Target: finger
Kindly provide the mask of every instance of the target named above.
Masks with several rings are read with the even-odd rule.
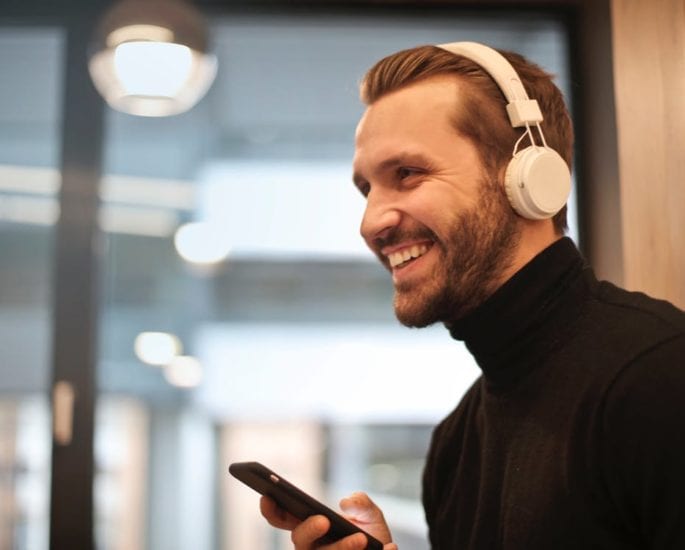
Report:
[[[325,516],[317,515],[308,518],[292,530],[291,539],[297,550],[309,550],[315,547],[315,542],[327,533],[330,527],[330,522]]]
[[[260,512],[270,525],[282,529],[289,530],[293,529],[302,522],[278,506],[271,498],[264,496],[260,497]]]

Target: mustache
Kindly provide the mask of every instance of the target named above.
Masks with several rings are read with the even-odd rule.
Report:
[[[394,228],[390,230],[382,236],[377,237],[372,240],[374,250],[380,251],[384,247],[396,245],[404,241],[413,240],[429,240],[434,242],[438,242],[437,235],[428,228],[422,227],[420,228]]]

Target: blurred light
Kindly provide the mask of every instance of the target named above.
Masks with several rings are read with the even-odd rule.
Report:
[[[7,221],[25,224],[38,225],[53,225],[57,222],[60,212],[60,207],[57,199],[52,197],[9,195],[0,195],[0,221]]]
[[[54,168],[0,164],[0,191],[5,192],[38,195],[44,195],[56,197],[61,185],[61,175],[60,171]]]
[[[176,210],[193,211],[194,207],[196,190],[194,185],[191,181],[108,174],[103,176],[100,196],[104,202],[123,203],[136,206],[146,206]]]
[[[190,181],[109,174],[103,175],[100,196],[102,203],[98,216],[101,230],[111,233],[167,238],[173,235],[178,227],[181,212],[190,212],[194,209],[196,188]],[[50,226],[56,223],[61,213],[57,195],[60,189],[61,173],[58,169],[0,164],[0,221],[28,225]]]
[[[176,356],[165,368],[164,372],[166,380],[171,384],[178,387],[186,388],[190,388],[198,386],[202,379],[202,368],[200,363],[196,358],[189,356]]]
[[[177,251],[182,258],[192,263],[203,264],[211,264],[220,262],[227,258],[230,252],[230,246],[226,237],[225,239],[224,232],[217,225],[204,222],[193,222],[181,226],[177,231],[174,240],[175,246]]]
[[[182,45],[170,43],[137,41],[120,44],[115,48],[113,61],[115,70],[127,95],[132,96],[164,97],[172,98],[180,93],[182,88],[189,78],[192,68],[192,51],[187,47]]]
[[[104,204],[97,215],[101,230],[111,233],[138,235],[153,237],[168,237],[172,235],[178,224],[178,217],[175,212],[168,210],[116,204]]]
[[[137,24],[139,25],[129,25],[116,29],[109,33],[106,42],[108,47],[114,48],[118,45],[130,41],[134,41],[141,36],[145,36],[150,40],[157,42],[172,42],[174,37],[173,32],[166,28],[154,25]]]
[[[188,4],[179,0],[121,0],[105,14],[96,34],[94,52],[90,57],[89,68],[95,86],[112,108],[131,114],[143,116],[166,116],[181,113],[191,108],[205,95],[216,75],[216,57],[208,52],[207,33],[199,13]]]
[[[162,332],[142,332],[136,338],[134,344],[134,350],[137,357],[143,362],[148,364],[160,366],[168,364],[177,356],[182,352],[182,346],[178,338],[173,334]]]

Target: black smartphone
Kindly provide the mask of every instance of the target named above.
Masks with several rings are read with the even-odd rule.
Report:
[[[371,550],[382,550],[383,544],[330,508],[315,499],[260,463],[256,462],[239,462],[229,465],[229,472],[236,478],[261,494],[269,497],[277,503],[280,507],[299,519],[303,520],[314,515],[323,515],[330,520],[330,528],[327,534],[322,537],[321,542],[331,543],[350,535],[359,532],[364,533],[368,541],[366,549]]]

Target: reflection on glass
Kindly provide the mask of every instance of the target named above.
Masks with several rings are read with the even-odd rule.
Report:
[[[95,462],[96,470],[94,493],[96,515],[95,522],[98,548],[110,550],[144,550],[145,546],[146,504],[147,495],[149,420],[144,404],[134,398],[101,398],[98,404],[96,418]]]
[[[0,548],[10,548],[19,550],[48,548],[48,514],[49,502],[48,493],[50,473],[50,434],[47,402],[40,398],[24,398],[20,399],[0,399]]]
[[[53,236],[52,230],[59,214],[57,195],[59,188],[59,141],[64,37],[58,29],[45,27],[0,26],[0,222],[0,349],[3,355],[0,364],[0,548],[16,550],[44,550],[48,549],[51,455],[51,424],[48,394],[50,373]]]

